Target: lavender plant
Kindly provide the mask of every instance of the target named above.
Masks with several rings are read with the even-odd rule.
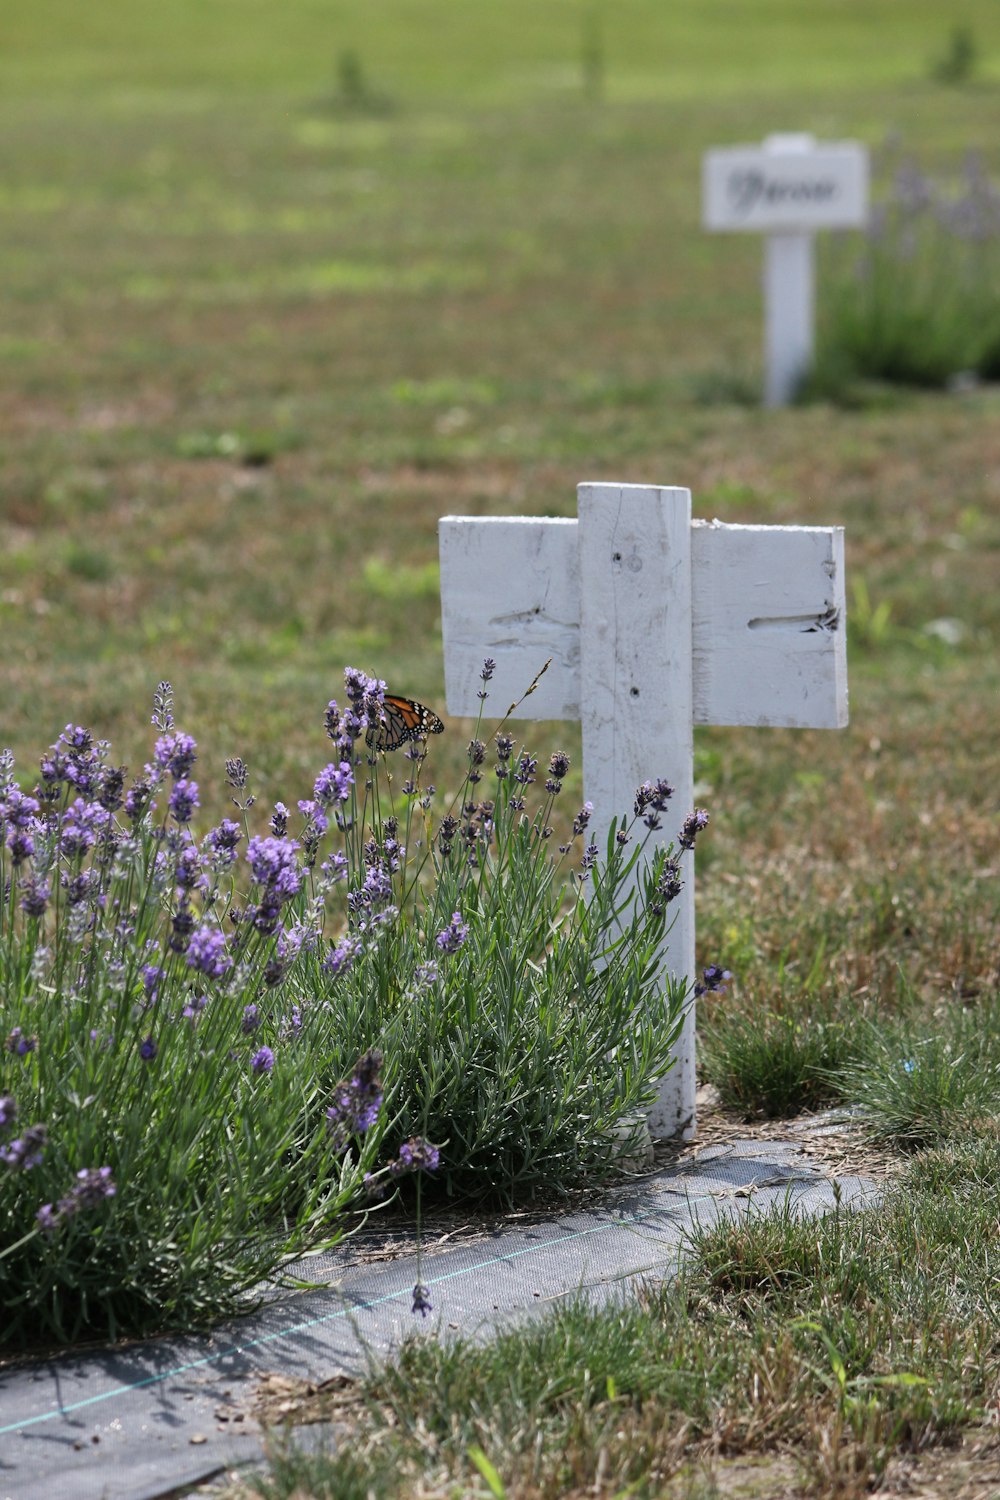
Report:
[[[235,812],[198,837],[197,745],[174,724],[169,685],[156,691],[152,758],[134,778],[84,729],[69,725],[45,757],[30,792],[17,782],[9,753],[0,758],[0,973],[6,1040],[0,1055],[0,1295],[8,1347],[208,1323],[245,1305],[247,1293],[298,1253],[342,1235],[352,1213],[431,1172],[446,1190],[510,1196],[530,1188],[563,1191],[609,1170],[628,1145],[620,1122],[636,1117],[669,1064],[685,998],[682,985],[662,983],[658,960],[681,875],[678,855],[662,850],[629,898],[642,840],[658,828],[672,793],[663,781],[639,788],[633,821],[613,830],[604,860],[586,837],[591,810],[584,806],[553,850],[552,815],[569,766],[565,755],[552,755],[534,812],[527,806],[539,763],[501,728],[489,757],[477,728],[464,787],[438,818],[420,781],[426,742],[409,742],[401,786],[377,744],[385,684],[348,668],[345,699],[325,713],[333,754],[293,813],[279,801],[264,826],[240,758],[225,766]],[[691,845],[706,815],[690,814],[678,834],[678,851]],[[426,1292],[417,1285],[413,1308],[426,1312]]]
[[[835,395],[860,377],[916,386],[941,387],[960,374],[990,379],[1000,376],[1000,191],[990,180],[978,154],[968,154],[956,185],[945,185],[924,174],[911,159],[895,162],[887,193],[874,208],[859,256],[856,236],[836,238],[827,251],[823,273],[828,285],[823,298],[827,313],[822,330],[817,368],[805,391]]]

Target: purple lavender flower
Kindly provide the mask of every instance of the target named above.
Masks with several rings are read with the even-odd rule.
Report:
[[[122,806],[126,768],[122,767],[106,767],[100,774],[98,780],[98,799],[101,806],[108,812],[115,812]]]
[[[152,1004],[158,1000],[160,986],[166,975],[163,968],[154,964],[146,964],[142,970],[142,976],[144,992],[148,1003]]]
[[[4,1047],[7,1052],[22,1057],[26,1056],[37,1050],[37,1037],[25,1035],[20,1026],[15,1026],[7,1036],[4,1043]]]
[[[52,1203],[42,1204],[36,1214],[36,1220],[42,1232],[53,1233],[58,1229],[62,1222],[62,1216]]]
[[[93,847],[99,834],[108,823],[111,815],[98,804],[89,804],[79,797],[64,812],[61,825],[60,844],[61,851],[70,858],[82,854]]]
[[[8,1131],[16,1122],[18,1114],[18,1108],[16,1100],[11,1095],[2,1095],[0,1099],[0,1131]]]
[[[136,778],[126,794],[124,803],[126,814],[134,824],[140,821],[144,814],[152,808],[153,784],[148,777]]]
[[[268,1074],[274,1068],[274,1054],[271,1048],[267,1046],[261,1046],[251,1059],[251,1069],[254,1074]]]
[[[21,901],[21,908],[30,918],[41,918],[46,912],[51,893],[51,889],[49,881],[32,876],[24,885]]]
[[[664,778],[659,778],[656,782],[646,781],[637,789],[635,797],[635,815],[641,818],[649,830],[658,830],[662,825],[658,815],[663,812],[669,799],[673,796],[674,790]]]
[[[224,817],[217,828],[210,828],[205,836],[205,849],[217,870],[224,870],[235,862],[235,848],[243,835],[239,823],[233,823],[231,817]]]
[[[148,1062],[154,1061],[158,1053],[158,1046],[154,1038],[150,1035],[145,1038],[141,1043],[139,1049],[139,1056],[143,1061]]]
[[[248,769],[241,757],[230,757],[225,760],[225,768],[227,784],[235,791],[245,791],[248,780]]]
[[[225,936],[218,928],[206,924],[192,932],[186,953],[186,963],[193,969],[213,979],[221,979],[232,966],[232,960],[228,953]]]
[[[189,891],[199,884],[201,873],[201,857],[197,846],[193,843],[187,843],[177,853],[174,873],[177,884],[182,890]]]
[[[581,859],[580,873],[580,878],[585,880],[589,875],[595,866],[599,852],[598,847],[595,843],[591,843],[587,847]]]
[[[196,742],[191,736],[182,732],[162,736],[156,743],[154,749],[154,759],[161,769],[167,771],[177,780],[186,779],[196,759]]]
[[[440,1150],[422,1137],[412,1137],[401,1145],[398,1159],[390,1164],[390,1171],[395,1177],[419,1171],[435,1171],[440,1164]]]
[[[32,820],[40,811],[40,804],[37,798],[26,795],[13,783],[5,791],[0,803],[0,819],[10,827],[22,829],[27,828]]]
[[[381,1080],[382,1054],[376,1049],[371,1049],[358,1060],[351,1078],[336,1087],[333,1102],[326,1112],[327,1121],[335,1149],[343,1149],[350,1136],[362,1134],[375,1123],[383,1102],[383,1092]]]
[[[418,1282],[413,1289],[412,1313],[419,1313],[422,1317],[434,1309],[429,1299],[429,1290],[427,1286]]]
[[[548,771],[548,778],[546,782],[546,791],[553,795],[561,791],[561,784],[568,772],[570,764],[569,756],[562,752],[556,752],[551,755]]]
[[[574,819],[572,827],[572,835],[574,838],[579,836],[587,829],[593,813],[593,803],[586,800]]]
[[[733,977],[730,971],[724,969],[717,965],[710,965],[702,970],[702,980],[696,983],[694,989],[695,996],[699,997],[706,993],[721,994],[727,993],[727,986]]]
[[[346,802],[350,796],[350,790],[354,782],[354,776],[349,762],[343,759],[338,765],[329,764],[319,773],[314,784],[314,796],[321,806],[327,806],[333,802]]]
[[[678,836],[678,842],[683,849],[693,850],[697,836],[707,825],[710,821],[708,813],[702,809],[695,809],[685,820],[684,824]]]
[[[34,855],[35,851],[35,844],[31,834],[24,830],[16,828],[11,828],[7,835],[6,844],[15,868]]]
[[[251,838],[247,854],[254,880],[274,894],[280,904],[297,894],[302,885],[302,873],[294,857],[300,846],[296,840],[280,839],[271,836]]]
[[[662,916],[668,903],[676,898],[682,890],[682,882],[680,878],[680,865],[678,860],[671,858],[664,861],[649,908],[652,915]]]
[[[25,1171],[33,1169],[41,1162],[47,1142],[47,1131],[44,1124],[37,1124],[27,1128],[21,1136],[0,1147],[0,1160],[13,1171]]]
[[[480,674],[482,682],[486,683],[490,681],[494,674],[496,666],[495,660],[490,657],[486,657]]]
[[[468,933],[468,925],[463,922],[459,911],[455,911],[450,922],[447,927],[437,934],[435,941],[438,948],[445,954],[451,954],[457,951],[465,941]]]
[[[60,1198],[55,1209],[51,1203],[45,1204],[37,1211],[36,1219],[43,1232],[52,1233],[79,1211],[95,1208],[108,1199],[114,1197],[117,1191],[110,1165],[99,1168],[86,1168],[76,1172],[76,1180],[68,1194]]]
[[[175,782],[168,799],[169,811],[180,825],[189,822],[194,812],[200,805],[198,784],[192,780],[181,778]]]
[[[520,785],[529,785],[533,783],[537,769],[537,759],[525,753],[520,756],[517,769],[513,777]]]
[[[242,1032],[246,1035],[252,1035],[257,1029],[261,1021],[259,1007],[251,1002],[244,1007],[241,1025]]]
[[[275,805],[270,821],[271,834],[277,838],[284,838],[287,834],[289,810],[280,800]]]
[[[96,1207],[103,1201],[116,1195],[116,1186],[113,1180],[111,1166],[104,1166],[100,1168],[81,1169],[76,1174],[76,1182],[70,1191],[70,1197],[80,1209]]]
[[[320,867],[321,871],[330,883],[336,883],[345,879],[348,873],[348,863],[346,857],[342,851],[336,851],[331,857],[323,862]]]
[[[439,968],[437,963],[432,960],[422,964],[417,965],[414,971],[414,983],[417,990],[426,990],[436,983],[439,977]]]

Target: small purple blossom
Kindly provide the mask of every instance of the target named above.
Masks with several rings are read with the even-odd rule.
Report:
[[[656,782],[646,780],[636,791],[634,808],[636,817],[641,817],[649,830],[657,830],[662,826],[659,816],[665,809],[668,802],[675,792],[665,778],[659,778]]]
[[[47,1131],[44,1124],[36,1124],[27,1128],[21,1136],[0,1147],[0,1160],[13,1171],[28,1171],[39,1165],[42,1160],[47,1140]]]
[[[303,876],[295,857],[300,846],[297,841],[268,836],[251,838],[247,852],[247,857],[254,879],[272,893],[280,904],[297,894],[301,887]]]
[[[7,832],[6,843],[11,859],[15,867],[21,864],[35,853],[35,843],[30,833],[23,829],[14,827]]]
[[[165,970],[160,966],[153,964],[148,964],[143,967],[142,972],[143,987],[146,998],[149,1003],[155,1003],[159,996],[159,988],[165,976]]]
[[[154,1038],[150,1035],[145,1038],[141,1043],[139,1049],[139,1056],[145,1062],[149,1062],[154,1061],[158,1053],[158,1046]]]
[[[43,916],[46,912],[51,892],[51,887],[48,880],[32,877],[24,885],[20,906],[27,916],[38,919]]]
[[[256,1004],[250,1003],[244,1007],[241,1025],[242,1032],[246,1035],[252,1035],[260,1025],[261,1019],[259,1008]]]
[[[383,1092],[381,1080],[382,1054],[376,1049],[371,1049],[358,1060],[351,1078],[336,1087],[333,1102],[326,1112],[327,1121],[335,1149],[343,1149],[350,1136],[363,1134],[375,1123],[383,1102]]]
[[[534,782],[537,769],[537,759],[524,752],[520,757],[517,769],[514,774],[514,778],[520,785],[529,785]]]
[[[595,843],[591,843],[587,847],[581,859],[580,872],[580,879],[586,879],[589,875],[595,866],[599,852],[598,847]]]
[[[685,820],[684,824],[678,836],[678,842],[682,849],[693,850],[697,836],[710,823],[709,814],[703,809],[695,809]]]
[[[194,812],[200,805],[198,784],[192,780],[181,778],[176,781],[169,795],[168,802],[169,811],[180,825],[189,822]]]
[[[7,1131],[16,1123],[18,1112],[17,1101],[11,1095],[1,1095],[0,1100],[0,1131]]]
[[[154,748],[154,759],[161,770],[168,771],[177,781],[187,777],[196,759],[196,742],[191,736],[182,732],[170,733],[158,739]]]
[[[572,834],[574,838],[579,836],[587,829],[594,811],[593,803],[586,800],[574,819],[572,827]]]
[[[225,936],[217,927],[205,925],[192,932],[185,955],[188,966],[212,979],[221,979],[232,966],[233,961],[228,953]]]
[[[274,1065],[274,1054],[271,1048],[267,1046],[261,1046],[251,1059],[251,1070],[255,1075],[270,1073]]]
[[[459,911],[455,911],[448,926],[436,935],[435,942],[442,953],[451,954],[457,951],[465,941],[468,934],[468,925],[463,922]]]
[[[15,1026],[7,1036],[4,1043],[4,1047],[7,1052],[22,1057],[26,1056],[37,1050],[37,1037],[25,1035],[20,1026]]]
[[[730,971],[724,969],[717,965],[710,965],[702,970],[702,979],[695,984],[694,990],[695,996],[699,997],[706,993],[719,994],[727,994],[727,986],[733,977]]]
[[[348,973],[362,952],[363,946],[361,940],[356,937],[345,937],[330,948],[329,952],[322,961],[322,969],[333,977]]]
[[[0,820],[12,827],[25,829],[40,810],[40,803],[36,798],[24,794],[15,784],[11,784],[5,790],[0,802]]]
[[[105,1201],[115,1196],[117,1191],[110,1165],[99,1168],[86,1168],[76,1172],[76,1179],[68,1194],[61,1198],[55,1208],[51,1203],[45,1204],[37,1211],[36,1220],[43,1231],[53,1233],[66,1221],[80,1211],[95,1208]]]
[[[204,839],[204,848],[209,857],[214,868],[221,871],[232,866],[236,858],[236,849],[242,837],[242,833],[238,824],[230,819],[223,819],[217,827],[211,829]]]
[[[389,1163],[389,1172],[395,1178],[422,1171],[434,1171],[440,1166],[440,1150],[422,1137],[416,1136],[402,1143],[398,1158]]]
[[[334,802],[344,802],[349,799],[351,787],[354,783],[354,776],[349,762],[343,759],[338,765],[329,764],[319,773],[314,784],[314,797],[321,806],[327,806]]]

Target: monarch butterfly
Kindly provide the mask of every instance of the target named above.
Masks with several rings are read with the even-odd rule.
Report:
[[[369,748],[379,751],[393,751],[408,741],[443,732],[444,725],[441,719],[428,707],[409,698],[386,693],[383,702],[384,717],[382,722],[371,725],[365,738]]]

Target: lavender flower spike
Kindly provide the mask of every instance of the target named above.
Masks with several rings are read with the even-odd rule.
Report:
[[[455,911],[450,922],[447,927],[437,934],[435,941],[437,946],[443,953],[452,954],[460,948],[466,939],[469,930],[467,925],[462,921],[460,912]]]

